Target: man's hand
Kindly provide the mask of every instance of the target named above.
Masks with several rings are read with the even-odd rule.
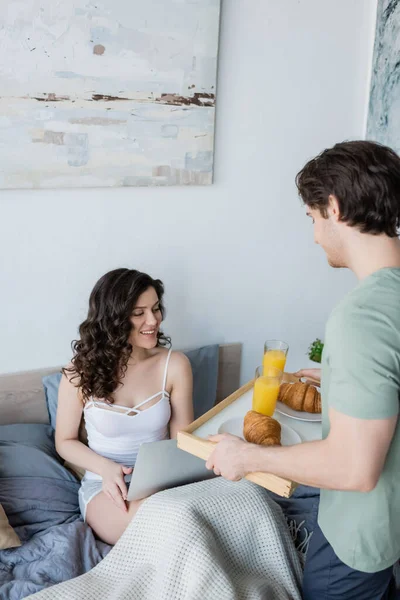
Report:
[[[206,464],[207,469],[214,470],[215,475],[220,475],[226,479],[233,481],[238,481],[245,477],[248,473],[252,472],[251,466],[248,461],[248,451],[252,445],[235,436],[228,434],[220,434],[207,437],[209,440],[217,444]]]
[[[299,378],[302,379],[304,378],[306,380],[305,383],[309,383],[315,385],[320,385],[321,383],[321,369],[319,368],[314,368],[312,369],[304,369],[297,371],[294,375]]]

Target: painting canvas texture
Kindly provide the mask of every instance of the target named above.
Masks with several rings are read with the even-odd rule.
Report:
[[[0,189],[175,185],[203,185],[212,183],[216,86],[220,0],[0,0]]]
[[[400,0],[378,0],[378,8],[372,72],[367,131],[367,138],[388,145],[400,154]]]

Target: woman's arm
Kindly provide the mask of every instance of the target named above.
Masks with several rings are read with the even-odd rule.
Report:
[[[193,407],[193,380],[191,366],[189,360],[184,354],[177,352],[173,352],[170,358],[170,362],[168,372],[168,383],[172,385],[170,396],[172,414],[169,425],[171,439],[176,437],[178,431],[188,426],[194,420]]]
[[[78,390],[67,377],[63,374],[59,389],[57,414],[55,439],[57,452],[66,460],[78,466],[102,476],[103,482],[103,490],[123,512],[127,510],[125,502],[127,495],[127,488],[123,475],[131,473],[132,469],[121,465],[99,455],[84,444],[79,439],[79,428],[82,416],[83,406]]]
[[[103,467],[108,460],[100,456],[84,444],[79,439],[79,427],[82,419],[83,405],[79,395],[79,391],[67,377],[63,374],[59,388],[55,440],[57,452],[66,460],[78,466],[91,471],[100,475]]]

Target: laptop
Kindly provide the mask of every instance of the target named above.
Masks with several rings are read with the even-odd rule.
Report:
[[[176,439],[172,439],[141,444],[130,482],[127,499],[131,501],[145,498],[159,491],[216,477],[214,472],[206,469],[205,461],[178,448]]]

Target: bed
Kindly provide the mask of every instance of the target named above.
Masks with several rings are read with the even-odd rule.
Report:
[[[0,550],[0,600],[17,600],[87,572],[100,562],[110,551],[111,547],[96,540],[90,528],[81,519],[78,504],[79,481],[74,472],[67,468],[55,451],[53,418],[41,379],[60,372],[60,367],[46,369],[0,375],[0,503],[8,516],[9,522],[21,541],[21,547]],[[188,352],[194,373],[195,403],[196,416],[212,408],[209,404],[199,405],[209,393],[211,381],[214,392],[213,403],[217,403],[239,388],[242,346],[238,343],[210,346]],[[290,499],[269,494],[282,510],[297,550],[303,563],[312,530],[316,521],[318,505],[318,491],[300,485]]]
[[[96,540],[90,528],[81,519],[78,504],[79,479],[64,464],[56,452],[54,444],[54,431],[42,381],[43,377],[60,372],[60,367],[0,375],[0,503],[8,517],[9,523],[21,541],[21,547],[0,550],[0,600],[18,600],[52,585],[81,575],[96,565],[110,551],[110,546]],[[212,401],[218,402],[239,387],[242,344],[226,344],[189,351],[189,358],[193,358],[195,384],[200,395],[204,393],[204,379],[209,384],[215,374],[215,396]],[[214,375],[209,371],[213,360],[215,364]],[[204,412],[210,407],[204,406]]]

